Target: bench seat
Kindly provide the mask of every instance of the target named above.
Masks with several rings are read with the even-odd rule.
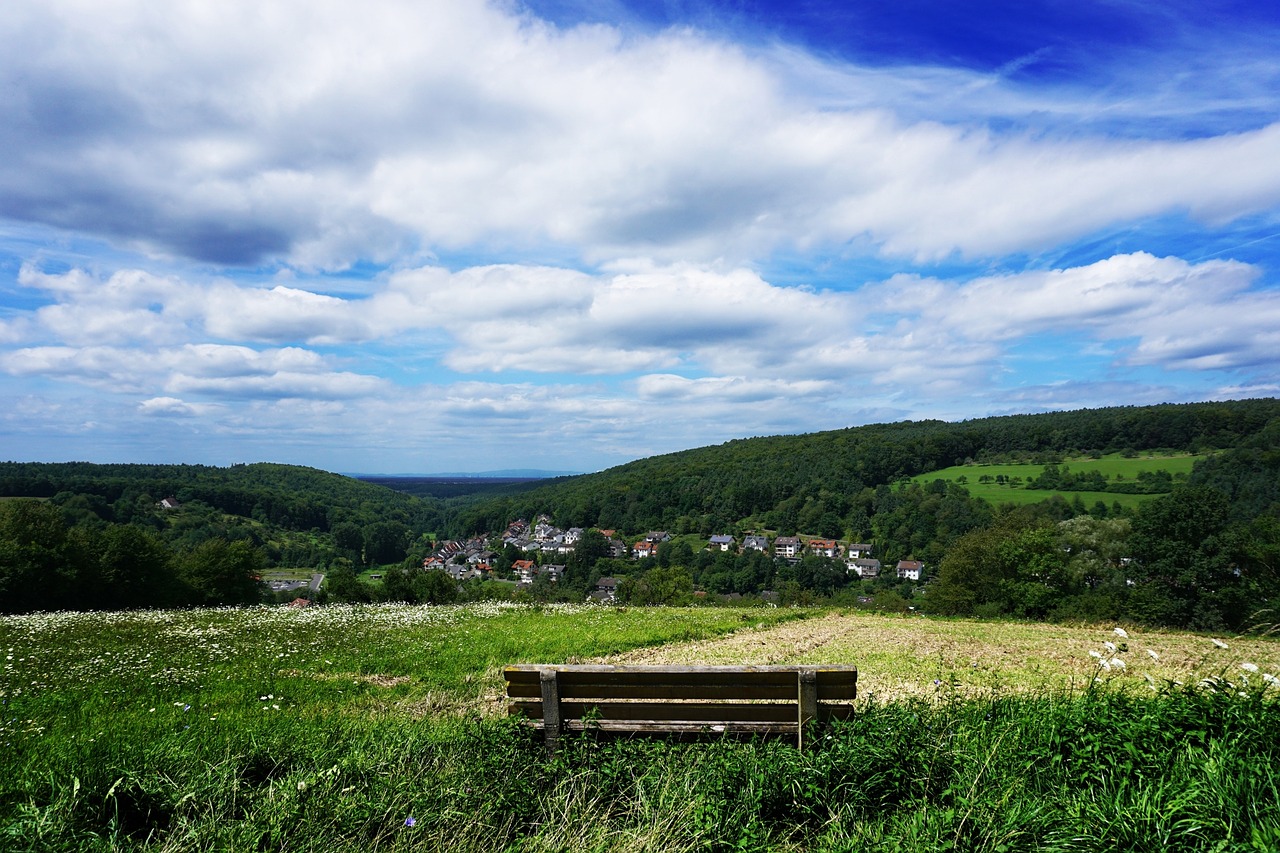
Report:
[[[507,666],[505,670],[510,715],[524,717],[530,725],[543,731],[549,748],[554,749],[562,732],[591,731],[612,734],[659,734],[684,737],[715,735],[762,736],[787,735],[795,737],[798,746],[804,746],[805,730],[812,723],[847,718],[853,714],[858,669],[849,665],[718,666],[524,665]]]

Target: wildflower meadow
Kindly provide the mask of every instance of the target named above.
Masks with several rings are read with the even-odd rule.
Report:
[[[1011,624],[881,617],[784,608],[619,608],[482,604],[453,607],[370,606],[37,614],[0,619],[0,850],[714,850],[1268,850],[1280,850],[1280,645],[1275,639],[1144,632],[1122,626],[1057,627],[1042,635]],[[826,660],[859,664],[865,696],[854,719],[821,731],[814,748],[800,752],[785,741],[569,739],[555,756],[504,712],[500,666],[513,662],[690,660],[711,662]]]

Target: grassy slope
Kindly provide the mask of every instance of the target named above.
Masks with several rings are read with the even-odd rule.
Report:
[[[1024,464],[974,465],[950,467],[922,474],[912,480],[921,484],[940,479],[956,482],[962,477],[967,481],[962,485],[974,496],[986,500],[994,505],[1004,503],[1025,504],[1036,503],[1057,494],[1070,502],[1077,496],[1089,507],[1099,500],[1108,506],[1116,502],[1131,509],[1153,496],[1107,492],[1034,490],[995,483],[978,483],[979,478],[985,475],[1021,478],[1024,482],[1041,475],[1044,465]],[[1064,464],[1073,472],[1082,474],[1097,470],[1111,482],[1118,476],[1129,481],[1134,481],[1139,473],[1165,470],[1175,477],[1189,474],[1195,461],[1204,457],[1187,454],[1171,455],[1144,454],[1133,458],[1125,458],[1118,454],[1110,454],[1097,460],[1086,457],[1066,459]]]
[[[1101,629],[833,615],[775,609],[637,609],[383,606],[120,614],[58,614],[0,618],[0,849],[559,849],[935,849],[949,841],[962,849],[1032,849],[1046,839],[1096,839],[1075,849],[1158,849],[1158,837],[1179,828],[1187,850],[1205,839],[1280,841],[1275,764],[1280,736],[1274,703],[1234,699],[1234,691],[1166,695],[1148,707],[1108,690],[1082,705],[1035,693],[1065,673],[1089,673],[1088,651],[1117,636]],[[864,688],[888,695],[892,679],[948,700],[976,687],[977,703],[870,705],[849,730],[804,757],[783,745],[582,744],[553,760],[501,718],[501,663],[628,656],[754,662],[853,659],[862,669]],[[1228,651],[1190,634],[1133,634],[1126,678],[1139,685],[1144,648],[1161,649],[1161,677],[1199,670],[1239,679],[1241,657],[1275,672],[1280,643],[1231,639]],[[966,682],[936,693],[950,670]],[[1013,687],[1032,689],[1032,699],[1016,700]]]

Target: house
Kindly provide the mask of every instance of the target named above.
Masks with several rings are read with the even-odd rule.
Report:
[[[723,552],[732,551],[735,543],[734,537],[730,535],[711,535],[709,542],[708,550],[718,550]]]
[[[563,532],[548,521],[540,521],[534,526],[534,538],[542,542],[553,540],[558,536],[562,536]]]
[[[906,579],[916,581],[921,579],[923,571],[923,563],[915,560],[900,560],[897,565],[897,575],[899,579]]]
[[[165,510],[176,510],[182,506],[176,497],[167,497],[159,502],[159,506]]]
[[[778,536],[774,542],[774,552],[776,557],[780,557],[788,559],[794,559],[798,557],[802,549],[802,545],[798,537],[792,536]]]
[[[769,548],[767,536],[753,535],[744,536],[743,546],[743,550],[755,550],[763,553],[767,553]]]
[[[633,549],[633,558],[638,560],[647,557],[656,557],[658,550],[658,544],[646,539],[636,543]]]
[[[830,558],[837,558],[840,554],[840,546],[838,542],[834,540],[820,539],[813,539],[808,542],[808,547],[810,552],[818,556]]]
[[[854,559],[871,557],[873,548],[871,544],[867,543],[851,543],[847,549],[847,554],[849,558]]]
[[[445,570],[455,581],[462,582],[480,576],[480,570],[473,565],[467,564],[449,564]]]
[[[432,556],[424,559],[423,566],[423,570],[445,570],[447,565],[446,559],[439,556]]]
[[[617,579],[612,577],[602,577],[597,582],[596,589],[588,596],[593,600],[603,603],[609,603],[614,601],[616,597],[617,589],[619,583]]]
[[[537,572],[536,561],[524,559],[512,561],[512,571],[516,572],[521,583],[531,583]]]
[[[877,577],[881,569],[881,564],[879,560],[871,558],[855,558],[847,560],[846,564],[849,574],[856,574],[861,578],[865,579]]]
[[[670,541],[672,537],[667,531],[651,531],[645,535],[645,541],[655,543]]]

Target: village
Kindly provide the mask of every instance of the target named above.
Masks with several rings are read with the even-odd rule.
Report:
[[[504,580],[516,583],[516,591],[527,590],[539,581],[556,585],[565,574],[568,558],[574,553],[587,530],[578,527],[556,528],[549,516],[538,515],[531,524],[522,518],[513,522],[503,531],[495,536],[440,541],[432,553],[423,560],[422,569],[443,571],[459,583],[475,580]],[[924,579],[924,564],[918,560],[904,559],[888,570],[875,555],[872,543],[848,542],[802,534],[770,536],[747,532],[739,538],[729,534],[711,534],[704,547],[706,552],[738,555],[756,552],[793,566],[809,555],[843,563],[850,581],[886,578],[919,583]],[[673,542],[673,535],[666,531],[651,531],[633,540],[611,529],[594,529],[603,539],[613,560],[655,561],[663,544]],[[606,575],[599,577],[588,597],[605,604],[616,599],[620,578]],[[505,566],[504,555],[520,554]]]

